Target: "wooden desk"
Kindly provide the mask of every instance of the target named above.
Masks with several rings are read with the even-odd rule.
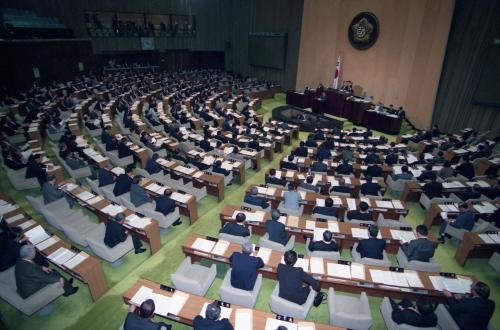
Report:
[[[439,273],[426,272],[407,270],[405,272],[416,274],[424,287],[402,287],[395,285],[389,285],[374,281],[369,270],[379,270],[388,271],[391,269],[383,267],[364,265],[364,279],[352,278],[342,278],[328,275],[327,270],[327,264],[339,264],[338,261],[327,260],[322,258],[317,258],[323,265],[325,272],[322,274],[312,272],[309,267],[306,272],[312,275],[318,281],[322,288],[327,288],[332,287],[336,290],[358,294],[364,291],[371,296],[384,297],[389,296],[395,299],[407,299],[416,300],[423,296],[435,302],[445,302],[446,298],[442,292],[435,289],[429,277],[430,276],[439,276]],[[230,243],[224,254],[221,255],[196,249],[192,247],[197,238],[205,239],[206,236],[193,234],[187,238],[182,247],[183,253],[191,258],[193,262],[204,259],[216,262],[221,262],[226,264],[230,264],[229,259],[233,252],[241,252],[241,245]],[[264,261],[265,267],[257,271],[267,278],[277,279],[277,268],[283,257],[284,253],[272,250],[268,261]],[[475,280],[475,277],[469,276],[459,276],[465,279]],[[304,255],[304,259],[312,259]]]
[[[456,261],[462,266],[464,266],[468,258],[489,258],[495,252],[500,252],[500,244],[490,244],[486,243],[480,238],[479,233],[466,232],[456,252],[455,257]]]
[[[213,300],[203,297],[181,291],[179,291],[189,296],[189,297],[180,311],[178,315],[174,315],[170,314],[166,315],[157,315],[173,321],[192,326],[195,317],[200,314],[205,303],[212,303]],[[173,295],[173,293],[160,289],[160,284],[152,281],[141,278],[140,277],[130,289],[126,291],[123,297],[125,304],[132,304],[131,300],[140,288],[144,286],[148,288],[153,289],[153,293],[162,295],[169,297]],[[256,330],[265,329],[266,319],[268,318],[275,319],[276,315],[275,314],[254,309],[250,309],[232,304],[231,306],[232,312],[229,320],[233,326],[235,323],[235,317],[237,308],[252,311],[253,327]],[[316,330],[336,330],[345,329],[329,325],[316,323],[314,325]],[[296,319],[293,323],[299,323]]]
[[[442,222],[441,213],[445,211],[441,209],[441,204],[436,203],[432,203],[428,211],[427,210],[426,216],[423,223],[426,227],[430,229],[434,225],[438,225]],[[477,211],[474,207],[473,203],[468,203],[470,210],[475,214],[482,214]],[[459,212],[448,212],[448,218],[454,218],[458,216]],[[499,206],[500,206],[500,201],[490,202]],[[454,203],[455,207],[459,208],[458,207],[458,203]]]

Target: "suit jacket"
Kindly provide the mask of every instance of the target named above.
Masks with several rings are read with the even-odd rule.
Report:
[[[284,225],[276,220],[268,220],[266,223],[266,231],[269,237],[269,240],[285,245],[288,241],[289,238],[285,230],[285,225]]]
[[[317,157],[321,157],[323,159],[327,159],[331,158],[331,154],[330,150],[329,150],[325,148],[320,148],[317,153]]]
[[[220,167],[213,167],[212,170],[214,173],[219,173],[225,175],[223,176],[228,176],[232,173],[228,170],[226,170]]]
[[[136,314],[131,312],[129,312],[126,318],[123,329],[126,330],[159,330],[163,326],[168,330],[172,329],[171,325],[168,325],[162,322],[156,323],[151,320],[147,318],[143,318]]]
[[[269,177],[268,175],[265,179],[265,183],[268,184],[273,184],[277,185],[286,186],[287,182],[285,179],[275,178],[277,177]]]
[[[205,152],[209,152],[209,151],[213,150],[213,146],[212,148],[210,144],[207,140],[204,140],[200,142],[200,146]]]
[[[359,241],[356,251],[359,252],[362,258],[370,258],[383,260],[383,252],[385,248],[386,243],[384,239],[370,238],[367,239],[363,239]]]
[[[320,172],[326,172],[328,168],[326,164],[322,162],[317,161],[313,163],[311,167],[311,171]]]
[[[280,263],[277,269],[277,275],[279,283],[279,296],[282,298],[295,303],[301,305],[306,301],[310,291],[310,287],[304,287],[303,283],[310,285],[315,291],[319,291],[320,287],[317,281],[310,275],[305,273],[302,268],[284,265]]]
[[[413,179],[413,175],[411,173],[407,172],[403,173],[393,175],[393,180],[400,180],[398,179],[405,180],[409,180]]]
[[[102,187],[113,183],[113,175],[108,171],[102,168],[101,167],[98,171],[98,175],[99,187]]]
[[[115,182],[115,186],[114,187],[113,192],[115,196],[119,196],[125,193],[130,192],[130,188],[132,183],[132,178],[126,174],[123,173],[118,176]]]
[[[373,218],[371,210],[366,213],[362,213],[361,211],[357,210],[347,211],[347,218],[350,220],[354,220],[352,219],[359,220],[373,221]]]
[[[449,312],[461,330],[462,329],[470,329],[481,330],[486,329],[495,309],[495,303],[491,300],[478,297],[464,297],[462,300],[458,301],[453,298],[448,298]]]
[[[264,209],[267,209],[269,206],[265,199],[258,197],[249,195],[244,198],[244,202],[250,204],[258,206]]]
[[[307,157],[308,155],[308,151],[306,147],[297,147],[295,151],[295,155],[301,157]]]
[[[250,233],[249,229],[241,225],[234,223],[226,223],[219,231],[219,233],[223,233],[236,236],[247,237],[251,234]]]
[[[381,187],[378,183],[372,182],[367,182],[363,184],[362,183],[360,192],[365,195],[373,195],[377,196],[381,188]]]
[[[341,156],[342,154],[342,158],[343,160],[352,161],[354,158],[354,154],[352,150],[343,150]]]
[[[167,215],[175,210],[176,207],[175,202],[170,197],[166,196],[158,196],[156,199],[156,211],[162,213],[163,215]]]
[[[383,174],[383,170],[380,166],[374,165],[369,165],[365,171],[365,176],[368,175],[372,177],[381,177]]]
[[[431,199],[435,197],[441,197],[443,192],[443,185],[439,182],[430,182],[425,184],[422,188],[422,189],[429,199]]]
[[[253,290],[257,276],[257,269],[264,267],[264,262],[260,257],[256,257],[246,254],[238,252],[234,252],[230,257],[230,261],[232,265],[231,278],[231,285],[236,288],[249,291]]]
[[[329,216],[338,217],[338,213],[339,209],[334,207],[328,207],[324,206],[324,207],[317,206],[313,209],[313,213],[318,214]]]
[[[374,153],[370,153],[366,156],[365,161],[365,163],[373,163],[371,164],[377,163],[381,160],[380,159],[378,155]]]
[[[297,170],[298,170],[298,165],[294,163],[286,161],[282,161],[280,166],[282,169]]]
[[[452,222],[452,226],[456,228],[459,228],[464,229],[470,231],[473,229],[475,221],[474,215],[471,211],[467,211],[462,213]]]
[[[9,239],[3,238],[0,242],[0,273],[15,265],[19,257],[19,252],[22,245],[15,241]]]
[[[455,195],[461,199],[462,201],[466,201],[469,199],[479,199],[481,195],[481,193],[480,192],[466,191],[457,191],[459,192],[455,192]]]
[[[302,188],[307,190],[310,191],[317,192],[315,193],[319,192],[319,188],[316,186],[312,184],[309,184],[305,182],[303,182],[300,184],[300,188],[301,186]]]
[[[430,258],[432,258],[434,254],[436,247],[434,243],[429,240],[425,238],[418,238],[420,239],[411,240],[408,245],[402,245],[402,249],[409,261],[415,260],[419,261],[428,262]]]
[[[111,219],[107,219],[109,220],[106,223],[106,228],[104,240],[105,245],[111,248],[112,248],[119,244],[120,243],[124,242],[127,238],[127,233],[123,226],[119,223]]]
[[[385,158],[385,160],[386,164],[391,165],[397,164],[398,162],[398,155],[395,153],[390,152]]]
[[[28,261],[24,259],[18,259],[16,263],[15,270],[15,275],[17,290],[18,294],[24,299],[25,299],[32,295],[41,289],[50,284],[58,282],[60,276],[55,272],[50,273],[46,273],[43,271],[41,266],[33,262]]]
[[[106,143],[105,148],[105,150],[108,151],[116,150],[118,147],[118,143],[116,141],[110,140]]]
[[[336,170],[337,174],[349,175],[353,173],[353,166],[350,164],[345,164],[343,163],[339,165]]]
[[[473,163],[462,163],[456,167],[457,173],[462,175],[468,178],[468,179],[472,179],[475,175],[474,168],[472,164]]]
[[[131,149],[126,145],[123,143],[118,143],[118,148],[117,146],[118,152],[118,156],[119,158],[123,158],[128,156],[133,155],[133,153]]]
[[[311,240],[307,248],[311,251],[326,251],[328,252],[333,251],[337,251],[340,249],[339,248],[335,241],[332,240],[329,244],[323,241],[313,241]]]
[[[254,140],[251,140],[248,144],[248,148],[254,149],[258,151],[261,151],[262,149],[262,147],[260,147],[259,142]]]
[[[25,178],[31,178],[35,177],[40,178],[46,176],[45,171],[42,164],[38,164],[33,158],[34,157],[30,157],[28,160],[27,165],[26,174]]]
[[[130,189],[130,199],[133,205],[137,207],[138,207],[144,204],[152,202],[152,200],[143,188],[137,184],[131,184]]]
[[[203,317],[199,315],[198,315],[194,318],[193,322],[193,326],[194,330],[232,330],[234,329],[229,320],[225,318],[220,320],[210,320]]]
[[[148,158],[147,162],[146,163],[145,170],[150,174],[154,174],[160,172],[162,169],[160,165],[152,158]]]
[[[293,191],[285,191],[283,195],[283,207],[289,209],[293,210],[297,210],[300,208],[299,203],[301,199],[301,195],[297,192]]]
[[[392,319],[395,323],[400,324],[406,324],[411,326],[420,327],[435,327],[437,324],[437,318],[436,314],[432,313],[425,315],[420,314],[413,310],[408,308],[402,310],[398,309],[393,309],[392,315]]]
[[[425,171],[421,173],[421,174],[417,179],[418,181],[423,182],[427,180],[429,180],[433,178],[434,176],[434,171]]]
[[[53,185],[48,182],[45,182],[42,187],[42,192],[45,205],[46,204],[48,204],[60,199],[64,197],[65,195],[63,191],[57,189],[57,187]]]

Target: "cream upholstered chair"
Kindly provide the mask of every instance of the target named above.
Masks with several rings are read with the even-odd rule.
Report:
[[[336,294],[333,288],[329,288],[328,297],[328,305],[330,321],[330,324],[351,329],[369,329],[372,324],[372,317],[367,295],[362,291],[359,297],[345,296]]]
[[[440,265],[435,262],[434,258],[432,258],[427,262],[419,261],[415,260],[409,261],[407,257],[400,247],[398,251],[396,257],[400,267],[407,269],[429,272],[440,272]]]
[[[191,258],[187,256],[171,277],[172,282],[177,289],[201,296],[204,296],[210,287],[216,276],[216,265],[212,264],[210,268],[191,263]]]
[[[234,288],[231,284],[231,275],[232,269],[229,269],[226,274],[224,278],[223,282],[219,290],[219,294],[222,301],[243,306],[249,308],[253,308],[256,302],[261,288],[262,282],[262,274],[258,274],[256,281],[252,290],[248,290],[250,291]]]
[[[311,289],[306,301],[303,305],[299,305],[285,299],[279,297],[279,283],[277,283],[271,295],[268,300],[270,308],[273,313],[287,316],[305,320],[313,304],[316,291]]]
[[[385,250],[383,252],[383,259],[379,260],[380,259],[366,258],[362,258],[360,254],[356,250],[358,243],[355,243],[352,249],[351,253],[353,261],[362,263],[362,264],[374,266],[390,267],[391,266],[391,262],[389,259]]]
[[[392,315],[393,309],[391,305],[390,301],[388,297],[384,297],[380,307],[381,314],[385,322],[386,326],[388,330],[438,330],[438,327],[416,327],[405,324],[398,324],[392,320]]]
[[[269,240],[269,236],[267,233],[259,239],[259,246],[271,249],[276,251],[285,252],[293,249],[295,241],[295,236],[291,235],[286,245],[283,245],[279,243]]]

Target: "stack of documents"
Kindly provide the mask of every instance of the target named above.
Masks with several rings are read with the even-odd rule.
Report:
[[[439,204],[440,209],[445,212],[459,212],[458,207],[457,209],[457,204]]]
[[[241,213],[245,214],[246,220],[247,221],[256,222],[260,222],[264,221],[265,213],[265,212],[260,211],[262,212],[256,211],[257,212],[252,212],[240,210],[235,210],[232,215],[231,217],[232,219],[236,219],[237,214]]]
[[[319,257],[311,257],[310,260],[310,267],[311,273],[318,274],[325,274],[324,263],[323,258]]]
[[[79,199],[83,201],[87,201],[93,198],[95,195],[88,191],[84,191],[75,196]]]
[[[117,176],[119,176],[121,174],[125,174],[125,170],[123,168],[119,167],[116,167],[112,169],[111,172],[112,172]]]
[[[462,294],[466,293],[470,293],[470,286],[472,282],[470,279],[461,277],[453,278],[448,278],[440,276],[428,276],[434,288],[439,291],[447,290],[453,293],[458,293]]]
[[[500,235],[498,234],[479,234],[478,236],[487,244],[500,244]]]
[[[396,272],[379,270],[374,269],[370,269],[370,274],[373,282],[380,283],[387,285],[403,287],[409,287],[406,277],[405,273]]]
[[[352,266],[348,265],[333,263],[327,263],[327,272],[328,276],[340,277],[341,278],[351,279],[351,267]]]
[[[153,192],[158,193],[158,191],[162,189],[163,187],[158,184],[153,182],[154,183],[152,183],[145,187],[148,190]]]
[[[87,199],[87,203],[90,205],[93,205],[103,200],[104,199],[100,196],[95,196],[95,197],[88,200]]]
[[[88,254],[87,254],[84,252],[80,252],[70,259],[63,264],[66,267],[70,269],[73,269],[80,264],[85,260],[88,258]]]
[[[390,229],[391,234],[394,240],[399,240],[403,242],[404,243],[409,242],[412,240],[416,239],[415,234],[411,231],[404,231],[400,230]]]
[[[480,205],[475,205],[473,206],[475,210],[481,214],[488,214],[493,213],[496,211],[497,207],[489,202],[482,202],[482,204]]]
[[[176,192],[172,192],[171,199],[172,199],[179,202],[184,204],[188,202],[188,201],[191,197],[191,195],[187,194],[183,194]]]
[[[253,330],[253,310],[251,309],[236,309],[235,316],[235,327],[234,325],[235,330]]]
[[[53,245],[59,241],[61,240],[56,236],[53,236],[37,244],[36,247],[38,250],[42,251],[47,248]]]
[[[127,215],[126,219],[131,226],[135,228],[142,229],[143,229],[151,223],[151,219],[147,217],[140,217],[135,214],[132,214],[128,216]]]
[[[376,200],[375,203],[376,201],[376,206],[380,208],[393,208],[393,203],[392,205],[391,201],[386,201]]]
[[[402,201],[396,200],[392,200],[393,207],[397,209],[404,209],[404,207],[402,203],[400,202]]]
[[[61,187],[62,189],[70,192],[79,186],[77,185],[72,183],[68,183],[66,184]]]
[[[196,238],[195,242],[193,243],[191,247],[194,249],[202,251],[209,253],[211,252],[216,243],[216,242],[201,238]]]
[[[356,210],[357,206],[356,204],[356,200],[352,198],[347,198],[348,208],[348,210]]]
[[[263,260],[264,264],[268,264],[272,251],[272,250],[267,248],[261,247],[260,248],[257,254],[256,253],[256,257],[260,257]]]
[[[112,217],[116,216],[119,213],[124,211],[126,209],[119,205],[110,204],[102,209],[101,208],[101,212],[105,213],[111,216]]]
[[[46,257],[50,260],[55,263],[59,265],[61,265],[65,263],[76,255],[77,254],[63,247],[62,247],[57,250],[48,256]]]
[[[24,231],[25,230],[30,227],[36,225],[36,222],[33,220],[30,220],[26,221],[17,226],[19,228]]]
[[[33,245],[36,245],[41,242],[49,238],[50,237],[45,231],[42,226],[38,225],[40,226],[35,227],[24,233],[24,234]]]

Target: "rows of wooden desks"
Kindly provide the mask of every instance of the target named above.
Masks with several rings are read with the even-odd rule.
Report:
[[[305,242],[306,238],[314,238],[316,229],[323,230],[327,229],[331,231],[335,240],[341,249],[347,249],[351,247],[362,238],[368,238],[367,226],[360,224],[336,221],[328,221],[320,219],[315,220],[308,217],[300,217],[288,215],[282,217],[279,221],[283,223],[288,234],[295,236],[296,242]],[[246,224],[252,227],[252,234],[262,236],[266,233],[266,221],[271,219],[271,212],[257,211],[248,210],[249,208],[232,205],[226,205],[221,211],[220,216],[221,226],[229,222],[236,223],[236,214],[243,213],[246,215]],[[402,237],[399,235],[402,230],[402,235],[415,237],[415,232],[409,227],[403,225],[400,227],[379,227],[379,238],[386,240],[386,252],[396,254],[401,244]],[[428,238],[437,244],[437,239],[430,233]]]
[[[366,180],[354,177],[345,177],[331,176],[320,174],[313,174],[313,185],[315,185],[320,189],[320,193],[325,195],[329,195],[330,190],[332,186],[338,186],[339,184],[338,180],[341,178],[345,180],[345,185],[350,188],[352,192],[352,196],[359,197],[359,192],[362,184],[366,182]],[[293,182],[297,187],[307,179],[307,174],[292,170],[286,170],[278,171],[277,169],[275,176],[282,179],[286,180],[288,182]],[[380,179],[381,180],[373,180],[381,186],[381,191],[383,195],[386,189],[386,185],[384,180]],[[266,178],[269,176],[269,172],[265,174]]]
[[[322,288],[332,287],[336,290],[352,293],[366,292],[368,295],[382,297],[390,296],[394,299],[408,299],[415,300],[423,296],[435,302],[443,302],[447,300],[442,292],[442,288],[447,288],[452,292],[459,293],[469,292],[471,283],[476,277],[470,276],[451,275],[452,278],[444,277],[445,273],[438,273],[409,270],[393,267],[388,268],[375,266],[371,266],[340,260],[336,261],[315,257],[301,256],[295,266],[302,268],[318,280]],[[215,238],[194,234],[187,238],[182,247],[184,254],[190,257],[193,262],[203,259],[230,264],[229,259],[233,252],[241,252],[241,245],[219,240]],[[254,255],[262,258],[265,264],[264,268],[258,270],[266,278],[277,279],[277,267],[282,262],[284,253],[257,246]]]
[[[495,252],[500,252],[500,234],[496,231],[490,231],[492,232],[480,233],[468,232],[464,233],[463,238],[456,252],[455,258],[460,265],[464,266],[466,262],[469,258],[489,258]]]
[[[82,251],[81,251],[70,243],[51,233],[44,229],[22,209],[17,206],[14,202],[7,194],[0,192],[0,203],[8,203],[1,206],[2,208],[6,208],[8,204],[13,206],[10,211],[4,212],[3,216],[9,227],[17,227],[22,229],[23,233],[30,237],[30,241],[40,253],[48,259],[53,265],[88,285],[93,302],[97,300],[108,290],[107,282],[103,272],[101,260]],[[63,261],[54,260],[54,256],[65,250],[69,250],[68,254],[70,258]]]
[[[215,161],[220,160],[222,163],[221,167],[227,170],[232,171],[233,175],[239,176],[240,184],[245,183],[246,173],[245,165],[243,161],[236,161],[232,160],[227,157],[220,157],[214,154],[204,152],[200,152],[196,150],[190,150],[187,154],[187,156],[193,158],[197,156],[202,157],[202,162],[206,164],[211,166]]]
[[[442,222],[441,212],[446,212],[449,219],[454,218],[458,216],[459,212],[458,207],[458,203],[440,204],[436,203],[432,203],[428,211],[427,209],[425,218],[423,223],[426,227],[430,228],[434,225],[438,225]],[[500,207],[500,201],[488,202],[483,201],[481,202],[477,202],[469,203],[469,209],[471,209],[473,213],[477,215],[488,214],[495,212],[491,209],[486,212],[484,206],[486,206],[486,209],[493,207]]]
[[[372,209],[372,213],[374,217],[374,221],[378,218],[378,214],[382,213],[386,219],[398,219],[401,214],[405,216],[408,214],[409,210],[404,202],[396,200],[386,199],[388,200],[378,200],[371,198],[364,197],[357,199],[341,196],[337,196],[334,192],[326,196],[321,194],[307,191],[297,191],[301,196],[301,200],[300,204],[304,206],[304,213],[311,214],[315,206],[323,205],[325,198],[330,197],[334,200],[334,206],[339,208],[338,218],[343,219],[347,210],[354,210],[358,208],[360,202],[363,201],[367,203]],[[283,194],[286,190],[286,189],[270,187],[255,186],[258,190],[258,196],[266,199],[271,204],[272,208],[277,209],[279,204],[283,199]],[[249,195],[253,186],[250,186],[246,191],[246,195]]]
[[[135,212],[122,206],[117,205],[101,196],[94,194],[87,189],[81,186],[79,186],[70,181],[68,181],[60,185],[60,189],[77,202],[78,204],[96,214],[100,222],[106,223],[111,218],[115,217],[117,213],[122,212],[128,217],[136,214]],[[161,247],[161,242],[158,222],[150,219],[150,223],[144,227],[135,227],[131,221],[126,221],[123,226],[131,233],[135,234],[142,240],[148,243],[152,254],[156,253]]]
[[[57,183],[58,182],[62,182],[64,179],[62,167],[58,165],[54,165],[51,160],[47,157],[45,152],[42,148],[42,146],[39,140],[29,140],[28,143],[29,150],[33,155],[37,154],[41,155],[42,159],[41,163],[46,166],[46,171],[47,175],[54,176]]]
[[[202,312],[206,305],[212,303],[214,300],[177,290],[172,290],[168,286],[168,289],[160,284],[140,277],[130,289],[126,291],[123,297],[125,303],[138,307],[144,298],[160,299],[165,301],[167,306],[167,310],[161,310],[157,307],[163,303],[156,303],[157,308],[155,311],[155,315],[180,323],[192,326],[194,318]],[[324,324],[307,322],[296,320],[290,322],[277,320],[277,315],[272,313],[230,304],[228,307],[220,307],[224,309],[227,308],[231,310],[229,320],[236,329],[240,328],[259,329],[268,329],[265,324],[270,325],[269,329],[275,329],[280,325],[286,325],[287,329],[304,330],[308,329],[325,330],[340,330],[344,328]],[[145,295],[140,292],[149,291]],[[171,298],[174,302],[168,303]]]

